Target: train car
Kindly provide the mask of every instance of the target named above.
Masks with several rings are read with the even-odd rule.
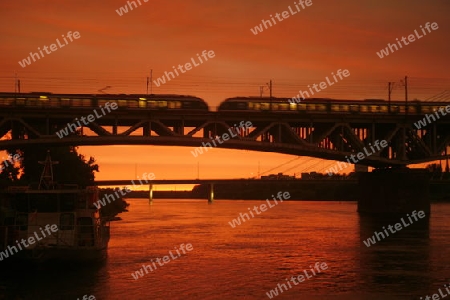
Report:
[[[441,103],[431,102],[423,102],[416,100],[410,101],[406,106],[404,101],[388,101],[381,99],[365,99],[361,101],[344,100],[325,98],[308,98],[296,101],[291,98],[247,97],[235,97],[224,100],[219,106],[218,111],[225,112],[241,111],[254,112],[301,113],[316,113],[321,114],[325,113],[342,114],[397,114],[422,115],[427,113],[431,113],[443,107]]]
[[[31,93],[0,93],[0,107],[15,107],[44,108],[79,108],[94,109],[103,106],[108,102],[117,104],[120,109],[135,110],[133,109],[146,110],[176,110],[199,111],[208,111],[208,106],[204,100],[198,97],[181,95],[164,95],[120,94],[102,94],[98,95],[82,94],[55,94],[44,92],[35,92]]]

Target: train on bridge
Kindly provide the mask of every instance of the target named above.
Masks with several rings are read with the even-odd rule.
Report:
[[[367,99],[358,101],[352,100],[343,100],[324,98],[307,98],[294,104],[291,98],[261,97],[236,97],[226,99],[219,105],[218,112],[285,113],[317,113],[350,114],[396,114],[423,115],[427,113],[432,113],[444,107],[441,102],[422,102],[417,100],[409,101],[406,105],[405,101],[387,101],[379,99]],[[2,110],[9,107],[13,108],[22,107],[49,109],[56,108],[78,108],[94,109],[109,103],[117,103],[119,109],[130,110],[171,110],[191,112],[207,112],[211,110],[203,99],[193,96],[180,95],[108,94],[93,95],[89,94],[59,94],[32,92],[34,93],[0,93],[0,106]]]

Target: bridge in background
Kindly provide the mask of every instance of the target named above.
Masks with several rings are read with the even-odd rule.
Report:
[[[128,186],[128,187],[141,186],[148,186],[149,190],[149,202],[153,201],[153,185],[176,184],[208,184],[209,187],[208,192],[208,202],[211,203],[214,201],[214,184],[247,183],[255,183],[253,182],[262,183],[278,183],[280,182],[287,183],[304,182],[320,184],[323,183],[323,180],[312,180],[290,179],[283,180],[263,179],[165,179],[145,180],[133,179],[131,180],[99,180],[95,181],[95,186],[113,186],[118,188]],[[346,182],[356,182],[356,180],[346,180]],[[337,180],[329,180],[332,181],[339,181]]]
[[[0,150],[37,145],[157,145],[199,147],[214,143],[220,148],[273,152],[333,160],[346,161],[346,157],[368,150],[376,141],[386,140],[388,144],[382,151],[366,157],[357,163],[375,167],[399,166],[434,161],[448,157],[447,148],[450,142],[450,114],[422,128],[418,130],[413,124],[425,117],[421,115],[396,114],[375,112],[353,113],[314,111],[278,111],[200,112],[187,112],[164,110],[149,111],[131,110],[121,107],[91,122],[81,129],[82,136],[74,134],[61,138],[55,134],[81,117],[92,114],[92,108],[80,107],[53,108],[32,107],[13,107],[0,110]],[[252,128],[238,128],[241,121],[252,123]],[[209,137],[224,137],[227,134],[229,139],[222,143]],[[441,102],[442,106],[446,106],[449,102]]]

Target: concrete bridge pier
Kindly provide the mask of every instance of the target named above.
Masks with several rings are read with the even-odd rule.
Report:
[[[153,184],[149,184],[149,204],[152,205],[153,203]]]
[[[428,217],[430,213],[429,184],[429,176],[427,170],[402,168],[403,169],[383,169],[375,170],[370,173],[361,173],[358,182],[359,189],[358,212],[365,214],[405,214],[410,213],[415,210],[418,211],[423,210]]]
[[[210,183],[209,186],[208,200],[208,204],[212,204],[214,200],[214,184],[212,183]]]

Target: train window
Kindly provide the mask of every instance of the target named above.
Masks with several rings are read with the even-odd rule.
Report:
[[[25,100],[27,99],[23,98],[16,98],[16,105],[25,105]]]
[[[292,110],[297,110],[297,104],[295,103],[289,103],[289,109]]]
[[[180,109],[182,107],[181,102],[182,101],[170,101],[169,104],[169,108],[178,109]]]
[[[26,101],[26,105],[29,106],[39,106],[40,102],[39,98],[28,98]]]
[[[331,111],[340,111],[340,106],[337,104],[332,104],[331,107]]]
[[[127,106],[131,108],[135,108],[138,107],[138,101],[136,100],[128,100],[127,105]]]
[[[147,105],[145,104],[147,103],[146,100],[144,100],[140,99],[139,102],[139,107],[142,108],[146,108]]]
[[[158,101],[158,107],[161,108],[166,108],[167,106],[167,101]]]
[[[61,106],[70,106],[70,99],[66,98],[62,98],[60,99],[61,103]]]
[[[408,112],[411,113],[417,113],[417,110],[415,106],[410,106],[409,104],[408,108]]]
[[[278,111],[279,110],[280,110],[284,111],[289,110],[289,105],[286,103],[281,103],[278,105],[279,107]]]
[[[260,110],[260,105],[261,107],[260,103],[254,103],[253,108],[255,110]]]
[[[106,103],[110,102],[109,101],[105,99],[99,99],[97,102],[98,105],[104,107],[105,107]]]
[[[40,106],[48,106],[50,101],[49,102],[49,98],[46,96],[40,96],[39,103]]]
[[[71,99],[72,101],[72,106],[79,107],[87,107],[91,106],[91,99]]]
[[[350,105],[350,111],[353,112],[359,112],[359,106],[357,105]]]
[[[277,103],[273,103],[271,104],[272,106],[272,110],[279,110],[279,107]]]
[[[260,110],[270,110],[270,103],[260,103]]]
[[[379,112],[383,113],[387,113],[388,111],[388,106],[386,105],[380,105],[379,108]]]
[[[421,108],[421,112],[424,113],[432,113],[433,111],[431,106],[426,106],[422,105]]]
[[[51,97],[49,100],[49,106],[52,107],[59,107],[60,103],[59,105],[59,99],[57,98]]]
[[[14,104],[15,99],[13,98],[1,98],[0,101],[0,105],[7,106]]]
[[[248,109],[253,109],[254,107],[254,103],[253,102],[249,102],[248,105]]]
[[[152,108],[156,108],[157,106],[157,102],[155,101],[148,101],[147,103],[147,107]]]
[[[391,112],[396,113],[400,112],[400,110],[399,106],[395,105],[391,106]]]
[[[366,105],[360,105],[360,112],[366,113],[364,112],[369,112],[369,107]]]
[[[322,111],[326,111],[327,108],[325,104],[316,104],[316,110]]]
[[[168,101],[168,108],[170,109],[174,109],[175,107],[175,102],[173,101]]]
[[[299,111],[306,111],[307,107],[307,105],[303,103],[301,103],[297,105]]]
[[[307,110],[315,110],[316,106],[315,108],[315,104],[307,104]]]
[[[121,107],[127,107],[127,100],[118,100],[117,103],[118,101],[118,106]]]
[[[380,111],[380,107],[377,105],[370,105],[369,107],[369,111],[371,112],[378,113]]]
[[[340,111],[347,112],[349,111],[349,105],[342,105],[341,103],[340,107]]]

